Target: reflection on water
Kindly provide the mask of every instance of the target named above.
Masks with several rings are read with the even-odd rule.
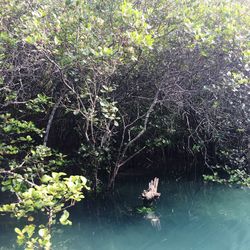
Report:
[[[151,222],[151,225],[158,230],[161,230],[160,216],[159,216],[154,212],[148,212],[147,214],[143,216],[143,218]]]
[[[58,226],[55,231],[54,240],[54,249],[85,250],[199,250],[250,250],[250,190],[207,185],[189,182],[160,182],[159,189],[161,193],[161,197],[157,204],[156,211],[145,216],[134,213],[134,208],[140,204],[138,197],[148,180],[140,181],[133,181],[120,185],[114,199],[110,199],[91,201],[86,200],[71,211],[72,215],[73,227],[64,227]],[[12,231],[14,226],[12,221],[0,217],[0,250],[7,249],[11,249],[15,236]]]

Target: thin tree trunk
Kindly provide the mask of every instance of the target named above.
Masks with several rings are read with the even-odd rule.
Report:
[[[146,132],[148,123],[150,116],[154,109],[154,108],[158,102],[159,94],[161,90],[160,86],[156,93],[154,99],[146,113],[145,116],[144,124],[142,130],[132,139],[128,142],[122,151],[122,152],[118,157],[117,161],[110,178],[109,181],[108,185],[108,189],[112,189],[114,188],[115,180],[121,166],[122,166],[126,163],[131,159],[145,148],[145,147],[139,150],[131,156],[126,159],[126,154],[130,146],[133,144]]]
[[[50,115],[46,128],[46,129],[43,145],[46,146],[47,146],[49,135],[49,134],[51,127],[55,114],[56,111],[59,105],[63,98],[63,96],[61,96],[55,104]]]

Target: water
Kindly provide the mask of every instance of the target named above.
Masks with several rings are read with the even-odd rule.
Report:
[[[90,201],[86,200],[73,209],[71,218],[73,222],[72,227],[64,227],[58,226],[55,231],[54,238],[54,249],[85,250],[205,250],[250,250],[250,189],[231,188],[217,185],[203,185],[202,183],[186,182],[178,182],[160,181],[159,190],[162,194],[157,206],[154,216],[159,218],[155,223],[141,215],[137,215],[133,212],[135,207],[142,203],[138,200],[138,195],[146,186],[146,180],[136,180],[120,184],[115,195],[115,199],[110,199]],[[10,249],[13,244],[15,236],[12,231],[14,226],[9,222],[10,226],[0,227],[0,249]],[[2,225],[8,223],[1,218]]]

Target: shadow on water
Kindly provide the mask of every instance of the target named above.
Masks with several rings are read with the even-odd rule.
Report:
[[[160,225],[152,223],[152,219],[135,213],[135,207],[142,204],[138,197],[148,180],[143,180],[139,179],[135,180],[129,179],[119,184],[113,198],[99,198],[95,200],[86,199],[71,210],[71,218],[74,224],[70,227],[63,227],[59,226],[55,229],[54,240],[55,249],[86,250],[167,250],[245,250],[249,249],[250,243],[250,190],[231,188],[215,185],[205,185],[201,183],[193,182],[175,182],[160,180],[159,190],[162,194],[160,199],[157,204],[155,213],[153,219],[159,219]],[[1,231],[0,240],[2,246],[9,246],[10,239],[14,239],[12,228]],[[6,222],[0,223],[6,225]]]

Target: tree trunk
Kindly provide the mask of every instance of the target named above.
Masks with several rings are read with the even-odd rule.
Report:
[[[114,188],[116,177],[118,173],[120,166],[118,163],[114,168],[114,170],[113,170],[111,175],[109,179],[108,186],[107,185],[108,190],[114,189]]]
[[[94,190],[97,195],[98,183],[98,165],[94,165],[93,178],[94,176]]]

